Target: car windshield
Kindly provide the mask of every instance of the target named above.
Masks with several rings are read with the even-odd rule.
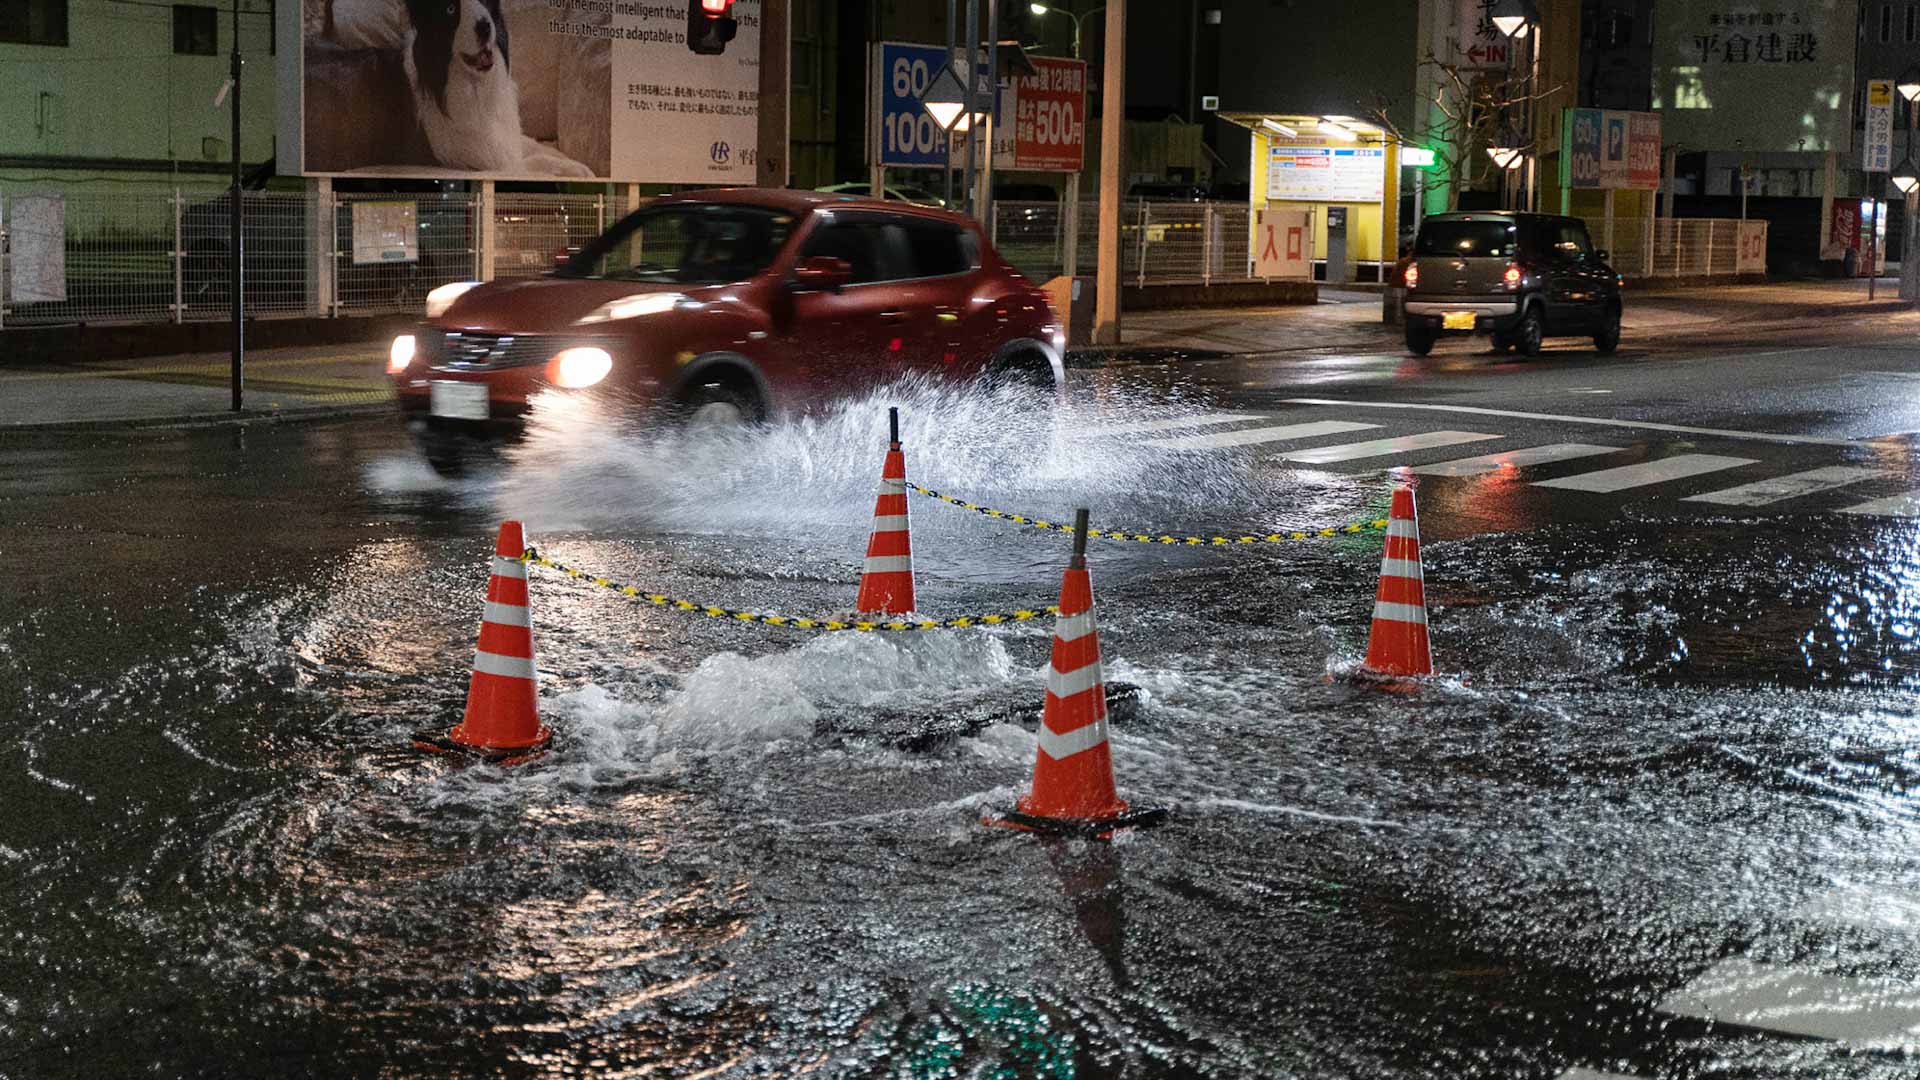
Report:
[[[623,220],[576,255],[559,274],[566,277],[677,284],[725,284],[749,279],[770,263],[792,230],[793,215],[769,208],[740,204],[678,203],[640,211]]]
[[[1517,231],[1515,224],[1508,220],[1429,220],[1420,227],[1415,251],[1416,255],[1470,257],[1511,257],[1516,249]]]

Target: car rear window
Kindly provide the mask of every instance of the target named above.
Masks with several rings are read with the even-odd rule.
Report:
[[[962,228],[931,222],[927,223],[913,222],[904,226],[909,248],[913,277],[932,277],[963,273],[973,268],[974,258],[972,239]]]
[[[1512,257],[1516,250],[1517,230],[1514,222],[1501,220],[1439,220],[1429,219],[1421,224],[1416,244],[1415,255],[1467,257]]]

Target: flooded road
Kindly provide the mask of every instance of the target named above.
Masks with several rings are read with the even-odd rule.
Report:
[[[1286,461],[1208,434],[1324,420],[1203,394],[1143,396],[1115,376],[1057,426],[1029,402],[921,389],[729,442],[556,424],[499,475],[439,481],[387,420],[20,438],[1,446],[0,519],[15,572],[0,594],[0,713],[11,718],[0,774],[0,1075],[1207,1077],[1555,1077],[1576,1066],[1645,1077],[1911,1077],[1920,856],[1920,530],[1906,518],[1815,511],[1783,515],[1513,483],[1512,473],[1417,474],[1426,463],[1495,451],[1520,434],[1478,417],[1455,444],[1345,461]],[[804,616],[851,607],[891,402],[899,401],[911,480],[999,509],[1158,533],[1290,532],[1381,516],[1394,464],[1415,466],[1438,680],[1409,695],[1356,686],[1381,551],[1378,533],[1222,550],[1106,541],[1091,551],[1107,678],[1145,691],[1113,733],[1121,793],[1174,809],[1170,824],[1107,844],[1048,842],[978,824],[1027,789],[1052,621],[907,635],[807,634],[665,610],[535,568],[531,607],[551,756],[518,768],[464,767],[411,750],[407,733],[458,717],[496,523],[511,515],[558,562],[702,603]],[[935,618],[1053,603],[1067,541],[916,496],[911,505],[920,606]],[[1710,1022],[1726,984],[1759,981],[1732,964],[1826,982],[1833,1030]],[[1685,453],[1760,463],[1767,451],[1586,431],[1623,469]],[[1370,415],[1313,445],[1425,436]]]

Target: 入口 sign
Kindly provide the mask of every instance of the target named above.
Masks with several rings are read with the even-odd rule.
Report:
[[[1309,279],[1312,273],[1311,222],[1309,213],[1304,210],[1268,210],[1258,211],[1254,232],[1255,276],[1268,279]]]

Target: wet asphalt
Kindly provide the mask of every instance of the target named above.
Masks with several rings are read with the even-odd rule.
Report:
[[[1920,358],[1897,320],[1871,331],[1825,326],[1754,341],[1631,341],[1609,360],[1569,346],[1523,361],[1450,341],[1421,361],[1389,351],[1115,367],[1085,374],[1064,432],[1027,402],[914,389],[721,446],[609,428],[556,429],[501,472],[448,485],[427,472],[389,418],[6,436],[0,445],[0,535],[14,572],[0,594],[0,716],[11,717],[0,785],[0,1076],[448,1075],[1557,1077],[1576,1067],[1641,1077],[1910,1077],[1912,1051],[1702,1019],[1672,1001],[1729,960],[1835,981],[1835,1012],[1898,1011],[1916,998],[1916,785],[1920,785],[1920,531],[1898,497],[1917,489],[1910,432],[1920,427]],[[598,574],[721,605],[803,614],[844,609],[857,579],[886,403],[906,403],[910,477],[966,499],[1056,519],[1086,503],[1102,521],[1158,535],[1290,531],[1378,517],[1396,466],[1417,483],[1438,681],[1410,695],[1356,685],[1380,548],[1373,534],[1223,552],[1113,541],[1092,551],[1108,680],[1140,687],[1137,707],[1115,715],[1115,771],[1128,797],[1173,807],[1171,824],[1112,845],[1040,842],[976,823],[1026,788],[1049,627],[813,639],[637,605],[592,584],[535,572],[543,711],[561,738],[550,758],[518,769],[460,768],[409,750],[405,733],[457,714],[494,523],[522,517],[544,552]],[[917,498],[912,508],[923,611],[1025,611],[1050,601],[1065,550],[1060,539]],[[1459,476],[1417,471],[1466,456],[1577,442],[1591,455]],[[1715,468],[1603,492],[1579,478],[1691,456]],[[1315,438],[1164,447],[1167,440],[1315,423],[1352,425]],[[1697,498],[1835,468],[1847,482],[1744,503]],[[1460,441],[1319,462],[1286,459],[1298,450],[1440,434]],[[1175,425],[1151,433],[1091,433],[1145,418]]]

